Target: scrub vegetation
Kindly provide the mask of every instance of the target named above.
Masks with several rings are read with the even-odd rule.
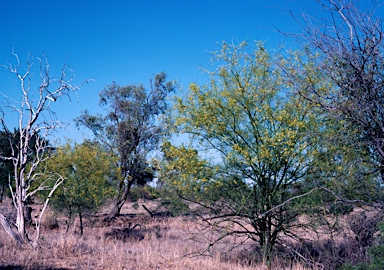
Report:
[[[272,50],[263,42],[232,44],[223,41],[220,49],[211,54],[212,66],[207,72],[208,82],[202,85],[191,83],[187,88],[180,87],[163,72],[156,75],[147,88],[140,84],[121,86],[114,82],[99,93],[104,114],[92,115],[86,110],[75,120],[79,127],[90,130],[94,137],[78,144],[70,141],[63,145],[51,145],[52,132],[63,125],[54,115],[54,103],[75,94],[79,87],[73,84],[65,66],[59,79],[51,77],[47,63],[40,60],[40,79],[36,92],[31,86],[33,65],[29,61],[26,72],[21,74],[18,56],[13,53],[16,63],[3,66],[21,82],[22,102],[8,99],[2,108],[0,156],[0,222],[3,228],[0,234],[0,266],[12,269],[383,269],[384,167],[384,50],[381,20],[372,12],[360,11],[353,1],[319,1],[324,11],[324,19],[319,24],[305,16],[300,20],[304,31],[295,37],[304,45],[298,52],[286,49]],[[12,131],[5,115],[16,111],[19,120],[16,130]]]

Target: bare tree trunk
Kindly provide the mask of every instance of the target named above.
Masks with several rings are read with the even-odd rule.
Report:
[[[24,204],[19,197],[17,200],[17,209],[16,207],[17,212],[16,225],[19,236],[21,239],[23,243],[27,243],[29,241],[26,229],[25,223],[25,219]]]
[[[20,243],[24,243],[23,242],[19,235],[15,232],[14,232],[5,216],[0,213],[0,222],[4,229],[10,237]]]

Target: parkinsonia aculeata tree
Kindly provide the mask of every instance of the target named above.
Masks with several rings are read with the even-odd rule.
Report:
[[[321,119],[305,99],[293,93],[290,83],[285,79],[280,68],[283,63],[275,64],[277,59],[270,55],[262,44],[258,44],[253,52],[248,52],[244,43],[239,46],[224,43],[221,51],[213,54],[217,68],[210,73],[211,81],[202,87],[191,83],[188,93],[176,101],[175,110],[177,114],[174,120],[179,131],[190,135],[191,145],[196,151],[184,146],[176,147],[166,143],[163,148],[165,158],[161,180],[176,188],[184,198],[197,202],[211,214],[202,216],[202,220],[207,229],[218,231],[217,239],[211,240],[210,246],[228,236],[236,235],[256,241],[259,245],[264,264],[269,264],[273,249],[282,235],[292,236],[295,223],[301,212],[297,205],[300,198],[314,190],[301,190],[301,183],[310,176],[314,156],[317,150],[317,138],[308,136],[309,131],[313,132],[319,130]],[[188,192],[183,193],[187,184],[198,193],[191,200]]]

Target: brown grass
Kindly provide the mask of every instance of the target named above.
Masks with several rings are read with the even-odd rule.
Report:
[[[225,243],[213,250],[206,256],[197,256],[196,252],[203,249],[207,246],[196,238],[192,240],[190,232],[198,230],[196,223],[181,217],[173,218],[151,218],[141,209],[136,210],[128,203],[123,210],[123,215],[109,224],[102,223],[102,216],[87,219],[84,235],[80,236],[77,232],[76,222],[70,231],[66,233],[66,228],[63,217],[56,217],[50,212],[46,217],[39,248],[22,247],[13,241],[0,228],[0,268],[8,267],[8,269],[128,269],[132,270],[159,269],[196,269],[227,270],[266,269],[255,260],[251,245],[232,250],[226,247]],[[299,264],[284,267],[280,261],[274,260],[273,269],[289,269],[304,270],[305,268]]]

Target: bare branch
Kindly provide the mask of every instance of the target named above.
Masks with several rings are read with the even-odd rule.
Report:
[[[5,216],[0,213],[0,222],[3,227],[8,234],[19,243],[23,243],[22,239],[20,238],[18,234],[14,232],[10,226],[10,224],[6,218]]]
[[[53,194],[58,187],[63,183],[65,179],[62,176],[58,175],[57,174],[58,178],[53,186],[45,201],[42,209],[36,221],[36,234],[35,238],[34,243],[37,243],[38,240],[40,235],[40,227],[43,216],[50,200]]]
[[[5,65],[1,66],[16,76],[20,83],[20,88],[22,95],[21,101],[18,102],[9,98],[3,94],[6,99],[5,103],[7,107],[18,113],[18,128],[15,134],[10,133],[4,119],[4,110],[1,110],[2,116],[0,120],[3,127],[8,133],[13,135],[9,139],[11,154],[10,156],[0,156],[4,160],[13,160],[13,177],[9,176],[9,184],[14,206],[16,211],[16,221],[17,235],[24,243],[29,242],[27,230],[25,224],[24,208],[27,206],[28,200],[39,192],[45,190],[50,190],[49,195],[45,202],[43,210],[40,214],[37,225],[35,243],[39,237],[39,229],[42,217],[49,201],[53,193],[65,179],[59,175],[52,187],[48,184],[52,179],[52,174],[47,176],[37,171],[38,169],[49,157],[50,148],[45,138],[58,128],[62,126],[61,122],[57,120],[54,112],[51,108],[52,102],[56,102],[60,97],[66,97],[70,98],[71,93],[75,95],[80,86],[73,84],[73,77],[68,77],[70,71],[65,64],[61,70],[60,79],[53,78],[50,73],[50,67],[46,57],[38,58],[40,71],[40,83],[35,92],[32,88],[32,77],[33,59],[29,54],[25,72],[20,73],[20,60],[17,54],[12,51],[12,54],[16,62],[14,65],[9,62]],[[37,181],[41,181],[36,187],[32,184]],[[5,222],[2,226],[7,230]]]

